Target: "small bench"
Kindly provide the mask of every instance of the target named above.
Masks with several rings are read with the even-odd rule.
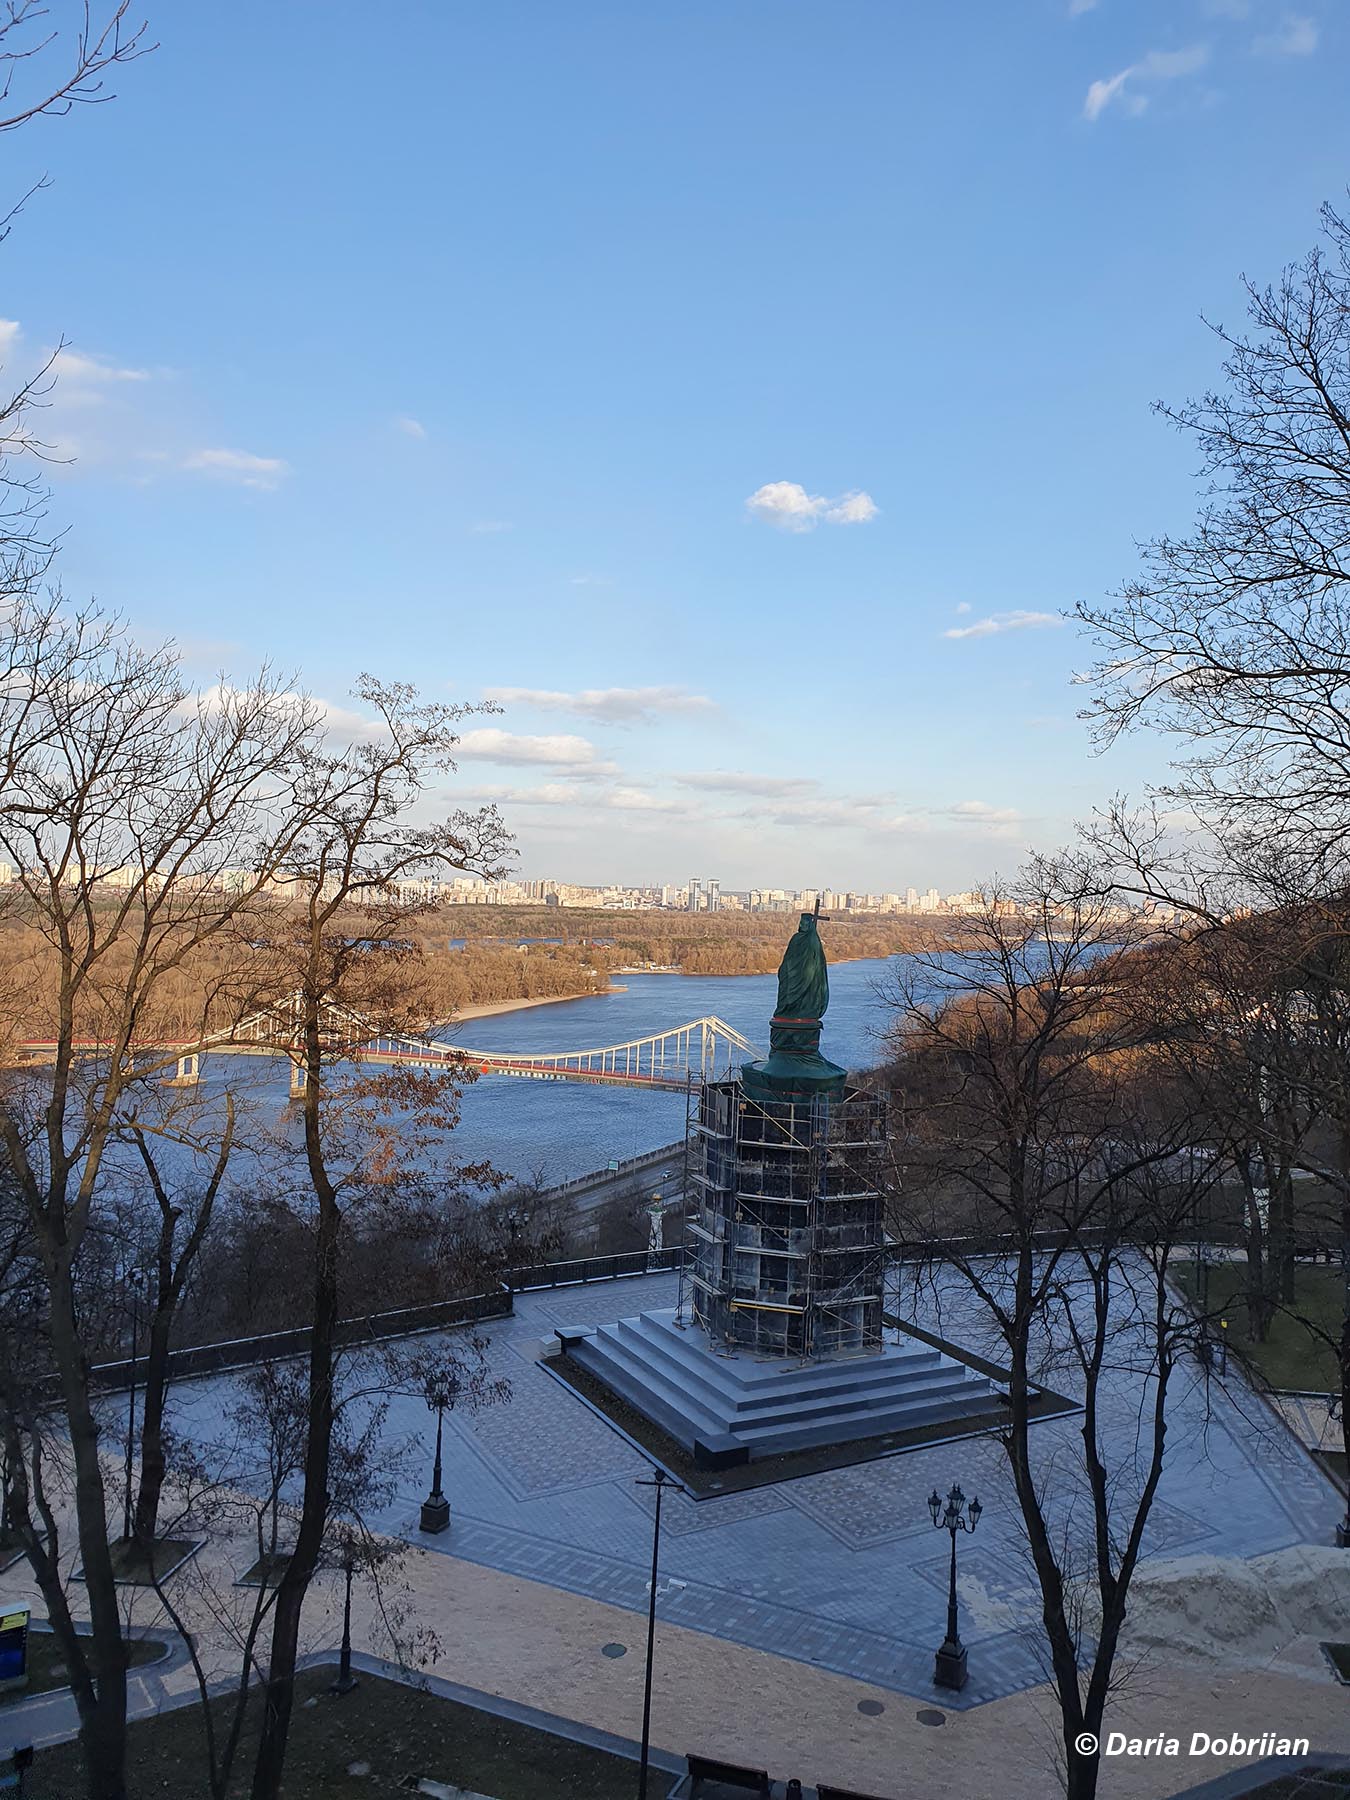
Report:
[[[754,1794],[765,1800],[770,1800],[771,1790],[770,1779],[766,1771],[754,1769],[708,1757],[690,1754],[686,1759],[690,1783],[689,1800],[698,1800],[701,1795],[707,1800],[730,1800],[731,1795]]]

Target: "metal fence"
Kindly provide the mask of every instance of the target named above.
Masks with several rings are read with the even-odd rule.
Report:
[[[335,1335],[338,1346],[346,1347],[453,1327],[509,1316],[512,1311],[512,1290],[505,1284],[488,1293],[465,1296],[339,1321]],[[310,1347],[311,1330],[309,1326],[214,1344],[186,1347],[169,1352],[169,1376],[174,1379],[243,1367],[273,1360],[306,1355]],[[127,1388],[133,1376],[138,1382],[144,1377],[147,1359],[142,1356],[94,1366],[90,1373],[93,1384],[102,1389]]]
[[[676,1245],[657,1250],[647,1250],[523,1266],[509,1271],[507,1279],[512,1292],[527,1292],[585,1283],[678,1270],[684,1262],[684,1246]]]

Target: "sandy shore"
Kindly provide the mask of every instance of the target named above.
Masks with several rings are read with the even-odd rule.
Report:
[[[451,1023],[555,1003],[593,997],[603,997],[604,992],[615,993],[625,991],[621,984],[612,984],[608,990],[602,990],[600,994],[591,993],[561,994],[516,999],[495,1003],[463,1006],[457,1010]]]

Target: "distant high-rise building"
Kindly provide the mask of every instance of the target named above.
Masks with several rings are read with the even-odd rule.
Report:
[[[714,878],[708,878],[706,885],[706,909],[710,912],[715,912],[719,910],[720,900],[720,881]]]
[[[905,904],[907,910],[914,911],[919,909],[919,894],[915,887],[911,886],[906,889]]]
[[[688,886],[687,910],[691,912],[698,912],[700,905],[700,878],[690,878]]]

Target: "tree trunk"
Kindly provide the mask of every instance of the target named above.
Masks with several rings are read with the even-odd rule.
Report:
[[[1248,1160],[1244,1156],[1239,1164],[1244,1194],[1244,1210],[1247,1270],[1248,1275],[1246,1292],[1247,1334],[1249,1341],[1257,1343],[1264,1342],[1268,1334],[1271,1307],[1265,1251],[1265,1238]]]
[[[140,1442],[140,1475],[133,1522],[133,1536],[138,1545],[152,1546],[157,1534],[159,1509],[166,1468],[163,1426],[168,1387],[169,1342],[173,1316],[172,1301],[167,1307],[161,1302],[152,1317],[144,1369]]]
[[[1281,1222],[1281,1250],[1278,1277],[1278,1296],[1283,1305],[1292,1305],[1296,1301],[1295,1230],[1295,1200],[1292,1170],[1287,1161],[1282,1157],[1279,1166],[1277,1188],[1272,1190],[1271,1199],[1272,1215],[1278,1211]]]
[[[278,1800],[294,1698],[294,1682],[301,1615],[306,1595],[321,1554],[328,1521],[328,1485],[333,1423],[334,1340],[338,1309],[338,1287],[340,1208],[324,1163],[319,1106],[320,1057],[316,1014],[307,1023],[307,1080],[304,1104],[307,1160],[319,1207],[310,1356],[308,1414],[301,1516],[294,1549],[277,1590],[261,1732],[253,1775],[252,1800]]]
[[[75,1471],[75,1501],[80,1552],[91,1621],[96,1694],[93,1704],[80,1707],[80,1734],[85,1757],[90,1800],[125,1800],[127,1661],[107,1532],[105,1493],[98,1444],[98,1426],[89,1400],[88,1361],[78,1335],[70,1269],[61,1265],[52,1273],[50,1321],[52,1344],[59,1371]]]

